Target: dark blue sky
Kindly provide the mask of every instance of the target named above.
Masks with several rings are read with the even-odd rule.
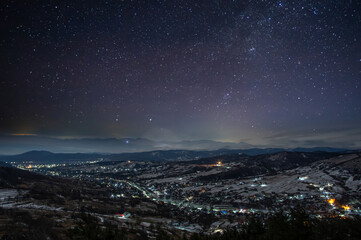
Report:
[[[2,75],[0,82],[0,134],[32,134],[55,137],[103,137],[132,138],[141,137],[161,141],[172,141],[205,139],[223,141],[244,142],[256,145],[283,146],[338,146],[361,147],[361,5],[359,1],[313,1],[307,0],[283,1],[147,1],[1,1],[0,67]]]

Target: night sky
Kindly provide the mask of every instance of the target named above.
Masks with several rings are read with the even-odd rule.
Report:
[[[207,140],[249,143],[258,146],[324,146],[361,147],[361,2],[356,0],[311,1],[307,0],[281,1],[150,1],[0,1],[1,30],[0,39],[0,132],[3,136],[31,134],[57,138],[145,138],[157,141]]]

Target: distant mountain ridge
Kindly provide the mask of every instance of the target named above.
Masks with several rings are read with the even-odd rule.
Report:
[[[220,149],[215,151],[200,151],[178,150],[154,151],[134,153],[105,154],[95,153],[54,153],[46,151],[32,151],[17,155],[4,156],[0,156],[0,161],[9,162],[14,162],[18,163],[22,162],[45,163],[68,163],[80,161],[90,161],[100,159],[104,159],[112,161],[125,161],[129,160],[136,161],[161,161],[184,160],[188,160],[200,158],[231,154],[239,153],[239,150]]]
[[[99,159],[103,159],[113,161],[125,161],[129,160],[136,161],[182,161],[213,157],[225,155],[239,154],[253,156],[264,154],[272,154],[286,151],[289,152],[334,152],[349,152],[349,150],[332,148],[299,148],[293,149],[271,148],[262,149],[260,148],[253,148],[251,149],[238,149],[234,150],[226,149],[221,149],[210,151],[175,150],[164,150],[143,152],[110,154],[92,153],[55,153],[47,151],[31,151],[16,155],[0,156],[0,161],[9,163],[12,162],[18,163],[22,162],[45,163],[70,163],[80,161],[91,161]]]
[[[36,135],[23,136],[5,135],[0,135],[0,155],[14,155],[34,150],[41,151],[45,151],[61,153],[85,153],[89,154],[98,153],[112,154],[157,151],[179,150],[196,151],[215,151],[219,149],[228,149],[237,150],[242,149],[243,153],[251,155],[266,153],[272,153],[284,150],[291,151],[301,151],[303,152],[316,151],[339,152],[347,149],[322,147],[312,148],[299,148],[287,149],[282,147],[276,148],[272,148],[265,146],[256,146],[242,141],[236,142],[223,142],[211,140],[193,140],[171,141],[160,141],[143,138],[60,138]]]

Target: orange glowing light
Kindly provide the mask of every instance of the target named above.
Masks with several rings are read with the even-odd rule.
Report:
[[[351,208],[347,205],[342,205],[342,208],[347,211],[349,211]]]
[[[10,135],[14,136],[36,136],[36,134],[28,133],[14,133]]]
[[[329,199],[327,200],[329,204],[333,205],[335,203],[335,199],[333,198],[334,199]]]

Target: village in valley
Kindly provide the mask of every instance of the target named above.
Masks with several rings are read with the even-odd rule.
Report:
[[[0,208],[5,209],[27,209],[34,213],[39,212],[50,212],[61,216],[56,222],[64,223],[77,213],[86,212],[99,218],[101,222],[110,221],[114,224],[119,224],[127,229],[141,229],[155,236],[159,228],[187,234],[198,233],[215,234],[231,229],[241,229],[250,217],[265,219],[279,212],[289,214],[294,208],[303,208],[314,218],[320,219],[330,217],[353,218],[361,214],[360,191],[361,185],[360,174],[361,158],[359,153],[314,153],[280,152],[279,153],[249,156],[242,153],[184,160],[154,161],[129,160],[123,161],[108,160],[106,156],[81,162],[41,164],[33,161],[15,162],[9,163],[16,167],[28,171],[44,180],[37,183],[36,189],[28,180],[18,189],[1,188]]]

